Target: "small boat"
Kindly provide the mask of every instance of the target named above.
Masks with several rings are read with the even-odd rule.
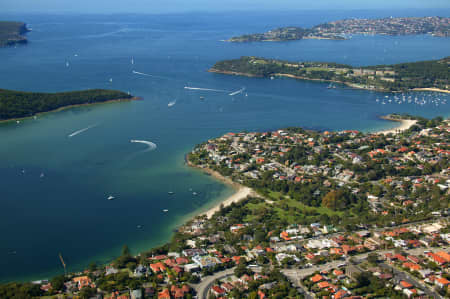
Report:
[[[21,122],[18,120],[15,122],[18,124]]]
[[[66,67],[69,67],[70,66],[69,62],[66,62]]]
[[[40,176],[40,178],[43,178],[45,176],[44,173],[41,173]]]
[[[271,75],[270,80],[274,80],[275,78],[272,76]]]
[[[176,104],[176,100],[172,101],[168,103],[168,107],[171,107],[175,105]]]
[[[195,196],[199,194],[196,192],[191,193]]]
[[[168,209],[164,209],[163,212],[166,212],[164,213],[168,212]]]
[[[138,230],[139,229],[142,229],[144,227],[141,225],[137,225]]]
[[[110,200],[116,199],[115,198],[115,197],[111,195],[109,195],[107,199]]]
[[[134,58],[132,56],[131,60],[131,64],[134,65]]]
[[[200,100],[203,100],[206,99],[202,96],[200,96]]]
[[[111,79],[110,77],[109,82],[111,82],[112,84],[113,80],[112,77]]]
[[[169,191],[168,194],[170,195],[174,195],[174,192],[173,191]]]

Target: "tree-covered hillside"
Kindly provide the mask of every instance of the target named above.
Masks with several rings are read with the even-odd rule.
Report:
[[[291,76],[299,79],[329,81],[347,84],[353,87],[376,90],[387,91],[403,91],[418,88],[437,88],[443,90],[449,90],[450,70],[449,66],[450,62],[450,57],[437,60],[406,63],[391,65],[384,65],[360,67],[354,67],[347,65],[325,62],[293,62],[255,57],[241,57],[240,59],[226,60],[217,62],[210,70],[210,72],[261,77],[282,76]]]
[[[0,120],[32,116],[37,113],[51,111],[66,106],[82,104],[88,104],[108,101],[110,100],[129,99],[133,97],[120,91],[95,89],[91,90],[67,92],[55,93],[45,93],[25,92],[0,89]]]

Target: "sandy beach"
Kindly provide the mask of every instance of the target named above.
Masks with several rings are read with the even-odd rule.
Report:
[[[240,202],[242,200],[246,198],[250,195],[253,195],[254,191],[250,188],[242,186],[241,188],[237,190],[234,194],[222,202],[219,203],[205,212],[200,215],[206,215],[209,220],[217,211],[219,211],[221,206],[226,207],[234,203]]]
[[[223,201],[218,203],[209,209],[205,212],[200,213],[199,216],[206,215],[208,219],[213,216],[215,212],[219,211],[221,206],[226,207],[234,203],[240,202],[246,198],[250,195],[256,197],[260,197],[254,190],[248,187],[242,185],[233,181],[229,178],[223,176],[218,172],[208,168],[205,168],[194,165],[188,161],[186,157],[186,164],[190,166],[190,167],[194,167],[199,169],[205,172],[224,183],[232,187],[236,192]]]
[[[221,206],[226,207],[234,203],[240,202],[249,196],[260,197],[254,190],[250,188],[237,183],[231,180],[230,178],[222,176],[221,174],[211,169],[207,168],[200,167],[192,164],[186,159],[187,165],[197,168],[205,172],[226,184],[232,187],[236,192],[232,195],[223,201],[218,203],[214,206],[206,211],[199,214],[199,216],[205,215],[208,219],[212,217],[218,210],[219,212]],[[415,124],[418,120],[398,119],[392,118],[388,116],[384,116],[380,118],[387,120],[395,122],[398,124],[396,127],[390,129],[374,132],[376,134],[390,134],[388,133],[396,134],[408,129]]]
[[[417,120],[401,119],[396,119],[387,116],[381,118],[383,119],[399,123],[400,124],[395,127],[390,129],[374,132],[377,134],[385,134],[383,135],[392,134],[396,134],[404,131],[408,129],[415,124],[416,124]]]
[[[411,90],[416,91],[426,91],[437,92],[446,93],[450,93],[450,91],[448,90],[441,89],[435,88],[415,88]]]

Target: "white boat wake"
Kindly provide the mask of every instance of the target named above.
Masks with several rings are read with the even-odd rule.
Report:
[[[158,146],[154,143],[149,141],[141,140],[130,140],[131,143],[140,143],[148,145],[148,148],[143,151],[144,152],[155,150],[157,147]]]
[[[193,87],[185,86],[184,89],[191,90],[207,91],[218,92],[223,92],[227,93],[230,91],[222,90],[215,89],[203,88]]]
[[[90,126],[89,126],[85,128],[78,130],[68,135],[68,138],[70,138],[82,133],[88,130],[97,126],[97,124],[95,124]]]
[[[245,87],[241,89],[233,92],[229,93],[229,96],[233,96],[241,93],[244,91],[245,91]]]
[[[154,75],[149,74],[140,72],[133,70],[132,69],[132,73],[135,74],[145,76],[156,78],[170,80],[172,79],[170,78],[160,76]]]

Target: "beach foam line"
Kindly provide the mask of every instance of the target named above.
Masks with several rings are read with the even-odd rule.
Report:
[[[157,147],[158,146],[154,143],[149,141],[143,140],[130,140],[131,143],[140,143],[148,145],[148,148],[144,151],[148,151],[155,150]]]
[[[218,92],[222,92],[227,93],[230,91],[223,90],[213,89],[205,88],[193,87],[185,86],[184,89],[191,90],[207,91]]]
[[[90,126],[89,126],[85,128],[78,130],[68,135],[68,138],[70,138],[82,133],[88,130],[97,126],[97,124],[95,124]]]

